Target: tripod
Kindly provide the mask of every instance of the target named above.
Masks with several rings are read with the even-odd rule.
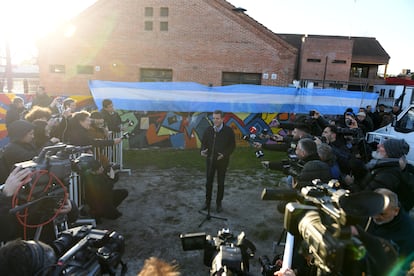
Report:
[[[206,213],[201,210],[199,210],[199,213],[204,214],[206,216],[199,225],[198,227],[201,227],[204,223],[205,222],[211,219],[212,218],[223,220],[227,221],[227,218],[216,216],[211,215],[210,212],[210,204],[208,204],[207,207],[207,213]]]

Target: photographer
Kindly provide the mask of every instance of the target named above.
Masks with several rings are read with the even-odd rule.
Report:
[[[101,113],[102,113],[105,124],[109,131],[115,132],[119,132],[122,131],[122,122],[121,118],[114,108],[114,106],[112,100],[108,99],[104,99],[102,102],[102,108]]]
[[[60,139],[60,141],[67,142],[68,136],[68,132],[70,131],[71,125],[71,121],[73,113],[76,112],[76,101],[71,98],[67,98],[63,100],[62,105],[62,110],[59,111],[59,116],[55,118],[52,119],[56,122],[54,122],[54,126],[51,130],[51,135],[52,137],[56,137]]]
[[[324,162],[320,160],[317,150],[316,143],[312,139],[308,138],[304,138],[299,140],[295,152],[299,160],[298,164],[301,168],[298,174],[294,177],[293,184],[293,188],[300,190],[302,187],[307,186],[315,179],[319,179],[324,182],[328,182],[332,178],[329,166]]]
[[[22,116],[25,110],[24,102],[23,98],[16,96],[13,100],[12,104],[10,105],[8,110],[7,110],[5,119],[6,127],[7,128],[9,127],[11,123],[18,120],[23,119]]]
[[[95,160],[92,156],[89,157],[85,156],[85,160],[81,161],[80,165],[80,173],[85,190],[85,201],[89,207],[91,215],[98,221],[102,218],[112,219],[116,219],[123,215],[116,209],[128,195],[128,191],[125,189],[114,189],[114,185],[116,181],[112,179],[105,173],[103,168],[99,161]]]
[[[401,209],[397,194],[387,189],[380,188],[375,190],[375,192],[380,194],[387,198],[387,203],[382,212],[372,217],[367,226],[367,232],[374,235],[388,240],[397,245],[398,252],[400,257],[407,257],[414,252],[414,221],[402,207]]]
[[[24,120],[17,120],[10,125],[8,129],[8,134],[10,141],[6,146],[3,153],[3,159],[6,173],[10,173],[12,171],[14,164],[25,161],[30,160],[38,154],[39,150],[35,147],[33,143],[34,137],[34,125]]]
[[[347,175],[351,175],[356,178],[360,179],[364,177],[367,171],[364,167],[364,162],[354,157],[349,149],[346,147],[343,133],[342,132],[343,129],[333,125],[329,125],[323,130],[321,138],[315,137],[315,141],[318,145],[322,144],[322,140],[325,140],[327,144],[331,147],[334,154],[340,170],[341,175],[339,179],[342,184],[346,182]]]
[[[96,147],[103,146],[110,146],[118,144],[122,142],[122,138],[116,138],[112,140],[102,139],[97,139],[92,137],[89,132],[90,126],[91,124],[90,113],[86,111],[80,111],[73,114],[72,122],[70,130],[67,137],[70,144],[74,145],[81,146],[91,145]]]
[[[0,248],[0,275],[15,276],[23,276],[46,275],[56,262],[56,256],[51,246],[39,241],[26,241],[18,239],[8,242]]]
[[[13,197],[22,185],[26,184],[32,181],[31,176],[32,171],[28,168],[23,169],[20,167],[15,167],[6,180],[4,185],[1,186],[0,201],[0,222],[2,226],[0,229],[0,241],[5,242],[19,237],[27,239],[35,237],[36,228],[32,228],[26,229],[26,226],[22,226],[17,219],[15,215],[10,214],[9,211],[13,206]],[[61,207],[60,209],[50,210],[44,210],[43,214],[28,215],[28,221],[38,223],[43,217],[46,214],[51,216],[50,212],[56,212],[62,215],[67,215],[69,221],[75,221],[78,216],[78,210],[75,204],[68,199]],[[56,238],[54,231],[54,226],[52,222],[43,226],[40,238],[43,242],[50,243]]]
[[[396,193],[403,208],[409,211],[408,203],[412,199],[408,198],[412,195],[407,190],[402,178],[402,171],[405,167],[405,156],[409,151],[409,144],[403,139],[393,139],[389,138],[384,143],[378,144],[377,149],[373,154],[373,158],[366,166],[369,171],[361,182],[354,181],[352,186],[354,191],[363,190],[368,190],[372,191],[379,188],[386,188]]]

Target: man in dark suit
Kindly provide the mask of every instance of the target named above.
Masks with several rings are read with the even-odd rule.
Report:
[[[217,180],[218,186],[216,202],[216,212],[222,212],[222,201],[224,194],[224,183],[226,171],[229,163],[230,157],[235,148],[235,135],[232,129],[224,124],[224,115],[222,111],[217,110],[213,112],[213,125],[207,128],[202,138],[201,153],[202,156],[206,157],[206,200],[203,209],[206,210],[210,208],[210,206],[212,195],[212,187],[216,171],[217,171]]]

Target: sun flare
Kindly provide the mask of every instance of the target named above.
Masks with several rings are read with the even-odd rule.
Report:
[[[33,58],[37,52],[35,45],[35,40],[54,30],[60,25],[91,5],[98,0],[15,0],[2,1],[2,15],[0,18],[0,64],[4,63],[4,57],[6,41],[9,42],[12,61],[15,65],[25,59]]]

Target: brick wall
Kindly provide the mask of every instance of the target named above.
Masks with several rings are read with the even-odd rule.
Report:
[[[341,38],[337,39],[320,37],[316,38],[311,37],[307,37],[302,45],[301,54],[301,71],[300,78],[322,82],[325,74],[325,81],[342,81],[347,82],[349,78],[352,55],[353,40],[348,40]],[[320,59],[320,62],[315,61]],[[341,63],[343,61],[346,63]]]
[[[64,37],[62,29],[48,37],[39,44],[40,83],[52,94],[88,94],[87,79],[94,79],[120,81],[139,81],[140,68],[173,69],[173,81],[189,81],[204,84],[221,85],[221,72],[268,73],[269,79],[262,79],[262,84],[284,86],[292,82],[294,78],[297,53],[295,49],[246,15],[232,10],[233,6],[223,0],[181,0],[173,1],[149,0],[145,1],[127,0],[101,0],[79,16],[73,22],[77,29],[72,37]],[[76,65],[90,65],[99,70],[90,75],[79,75],[76,71]],[[49,64],[61,64],[66,66],[66,73],[49,73]],[[152,21],[154,29],[150,31],[144,30],[144,21]],[[153,7],[153,17],[145,17],[145,7]],[[160,17],[160,7],[168,7],[168,17]],[[160,21],[168,22],[168,31],[160,31]],[[276,75],[277,79],[270,79],[272,74]]]

